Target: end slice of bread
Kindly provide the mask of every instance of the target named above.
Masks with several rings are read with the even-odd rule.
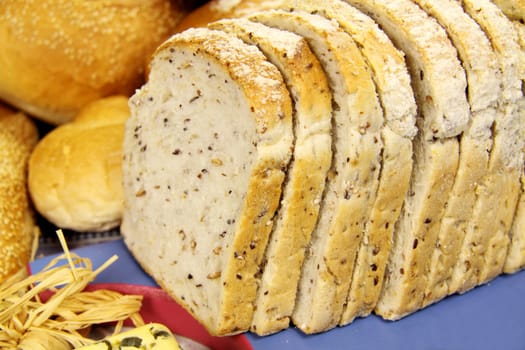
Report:
[[[122,229],[125,242],[138,261],[151,276],[214,335],[227,335],[245,331],[250,328],[256,298],[258,274],[281,194],[281,188],[293,146],[292,105],[289,93],[279,71],[257,48],[223,32],[204,29],[193,29],[174,36],[158,48],[151,63],[148,82],[130,100],[131,116],[126,126],[123,167],[125,205]]]

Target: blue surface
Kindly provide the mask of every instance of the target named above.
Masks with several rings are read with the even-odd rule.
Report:
[[[403,319],[395,322],[384,321],[375,316],[359,319],[347,326],[316,335],[306,336],[294,328],[266,337],[258,337],[251,334],[246,334],[255,349],[347,349],[366,350],[370,349],[407,350],[415,349],[420,350],[525,350],[525,270],[513,275],[500,276],[488,284],[477,288],[461,296],[455,295]],[[119,256],[117,262],[101,273],[95,281],[147,285],[157,285],[137,264],[121,240],[73,250],[80,256],[90,258],[95,269],[114,254]],[[38,260],[31,264],[32,271],[37,272],[47,264],[51,257],[47,257]]]

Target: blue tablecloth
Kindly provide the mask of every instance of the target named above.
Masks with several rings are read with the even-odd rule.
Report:
[[[434,350],[525,350],[525,270],[513,275],[502,275],[488,284],[477,288],[463,295],[455,295],[399,321],[389,322],[374,316],[356,320],[352,324],[317,335],[306,336],[294,328],[266,337],[259,337],[252,334],[246,334],[254,349],[343,349]],[[109,282],[156,286],[155,282],[139,266],[129,252],[122,240],[115,241],[79,248],[74,250],[79,256],[90,258],[95,268],[115,254],[119,256],[118,261],[100,274],[94,282],[105,283]],[[32,272],[38,272],[53,256],[48,256],[31,263]]]

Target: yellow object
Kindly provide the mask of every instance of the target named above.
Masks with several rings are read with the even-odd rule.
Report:
[[[93,344],[78,348],[80,350],[101,350],[124,349],[167,350],[181,350],[175,338],[168,328],[163,325],[156,323],[151,323],[146,325],[106,338]]]

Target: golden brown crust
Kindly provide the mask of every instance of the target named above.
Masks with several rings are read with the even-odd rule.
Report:
[[[253,170],[250,184],[247,191],[244,210],[240,215],[241,219],[236,237],[232,244],[233,256],[229,258],[229,263],[221,278],[225,287],[221,306],[221,310],[215,331],[219,335],[225,335],[239,333],[249,329],[253,315],[253,304],[256,297],[257,287],[255,276],[262,259],[272,226],[268,225],[278,207],[287,159],[270,159],[262,159],[257,168]],[[232,76],[241,83],[255,113],[258,134],[264,135],[267,128],[270,137],[276,128],[281,128],[287,124],[291,127],[291,104],[288,98],[288,92],[283,84],[278,94],[266,91],[249,75],[242,69],[243,65],[254,67],[259,65],[258,75],[280,80],[281,76],[276,76],[273,69],[263,69],[257,56],[246,55],[233,51],[235,56],[229,57],[223,54],[220,49],[229,46],[223,36],[208,36],[191,35],[187,38],[176,42],[180,45],[199,46],[210,55],[214,55],[217,60],[230,67]],[[268,94],[283,97],[278,103],[266,104],[264,100]],[[234,57],[243,63],[240,68],[228,61]],[[275,140],[268,139],[272,145]],[[264,147],[266,142],[259,142]],[[243,259],[236,258],[243,255]]]
[[[31,258],[35,235],[35,224],[33,214],[28,197],[26,184],[27,176],[27,163],[30,153],[38,138],[37,129],[30,119],[21,113],[9,114],[8,110],[0,110],[0,282],[9,276],[24,268]]]
[[[121,218],[123,197],[121,183],[121,146],[124,130],[124,123],[130,115],[126,96],[114,96],[93,102],[86,106],[73,121],[59,126],[47,134],[34,149],[29,162],[29,189],[36,208],[45,218],[59,227],[80,231],[102,231],[118,226]]]
[[[67,0],[27,1],[6,0],[0,3],[0,40],[2,47],[0,54],[0,98],[49,123],[60,124],[72,119],[79,109],[89,102],[109,95],[118,94],[130,95],[143,81],[145,63],[157,45],[173,33],[175,26],[184,13],[173,3],[167,0],[114,0],[92,1]]]
[[[294,101],[294,120],[295,136],[294,157],[290,164],[280,207],[265,255],[265,266],[260,280],[255,311],[251,330],[262,336],[288,328],[293,310],[296,292],[305,250],[318,217],[318,213],[327,173],[331,163],[331,95],[327,80],[321,65],[309,48],[307,41],[300,36],[246,20],[237,19],[220,21],[209,26],[232,33],[246,42],[258,46],[261,50],[281,71]]]
[[[411,140],[396,134],[387,127],[382,130],[382,137],[384,144],[380,182],[376,199],[366,227],[367,244],[362,244],[358,253],[356,265],[353,275],[345,307],[339,325],[347,325],[357,317],[364,317],[372,312],[379,298],[386,268],[392,245],[394,227],[399,217],[404,199],[407,193],[413,164],[412,159],[412,144]]]
[[[199,279],[197,274],[208,275],[197,291],[182,289],[173,282],[178,276],[163,276],[162,267],[157,267],[152,276],[175,295],[177,299],[206,326],[209,332],[215,335],[230,335],[248,330],[251,323],[257,288],[256,278],[272,225],[272,219],[278,206],[286,168],[291,155],[293,138],[292,127],[292,108],[289,94],[277,69],[267,61],[260,51],[222,32],[202,29],[178,34],[166,42],[156,51],[148,83],[133,97],[132,108],[146,108],[142,103],[149,91],[160,87],[162,76],[157,76],[162,61],[174,62],[185,53],[199,61],[204,59],[212,67],[221,66],[240,91],[247,107],[242,116],[254,122],[254,141],[252,145],[258,149],[254,167],[250,166],[249,182],[240,204],[239,212],[229,224],[236,223],[227,242],[222,242],[217,251],[208,254],[215,265],[213,271],[196,271],[191,280]],[[140,216],[141,206],[147,200],[157,200],[159,196],[150,196],[148,191],[136,199],[135,192],[126,187],[130,200],[126,202],[122,231],[130,248],[143,265],[151,265],[152,257],[139,251],[145,244],[151,246],[157,242],[142,242],[143,231],[138,231],[132,222],[138,216],[146,230],[155,225],[151,214],[146,218]],[[138,146],[130,141],[125,152],[131,156],[124,161],[124,185],[128,185],[126,179],[135,181],[135,175],[130,171],[147,172],[142,167],[148,167],[147,159],[131,158],[132,147]],[[128,130],[143,122],[139,117],[149,117],[149,112],[143,115],[136,111],[128,124]],[[207,293],[214,294],[210,302],[195,295],[208,287]],[[196,247],[206,246],[196,242],[211,232],[198,232],[194,235]],[[181,65],[177,65],[174,70],[189,68],[196,62],[191,59]],[[162,145],[148,147],[147,152],[163,152]],[[154,228],[156,236],[168,235],[172,232]],[[154,175],[143,174],[144,182],[152,180]],[[212,79],[217,75],[211,70],[206,77]],[[146,134],[152,139],[160,130]],[[202,311],[210,308],[217,311],[212,314]],[[219,98],[213,98],[218,105],[224,102]],[[194,310],[201,308],[201,313]],[[203,255],[208,253],[200,250]],[[245,169],[236,172],[249,171]]]

